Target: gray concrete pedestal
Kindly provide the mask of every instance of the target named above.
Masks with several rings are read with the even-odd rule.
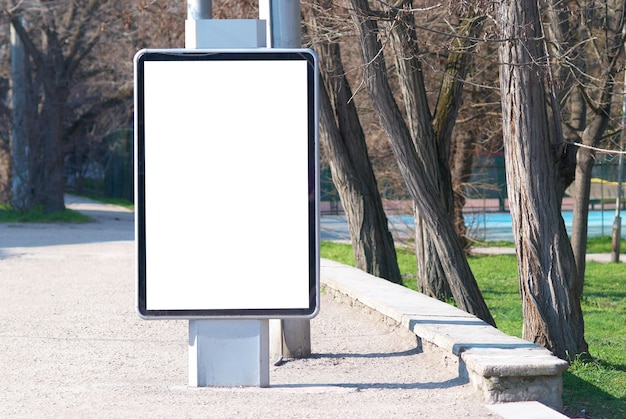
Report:
[[[269,320],[253,320],[189,320],[189,385],[198,387],[215,386],[244,386],[269,387]]]
[[[272,319],[270,322],[270,353],[272,361],[276,363],[286,359],[305,358],[311,356],[310,325],[310,319]]]

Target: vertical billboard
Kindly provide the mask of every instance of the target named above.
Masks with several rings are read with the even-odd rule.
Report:
[[[317,97],[317,58],[311,50],[258,50],[141,50],[135,57],[135,184],[137,267],[137,311],[142,318],[311,318],[319,308],[319,277]]]

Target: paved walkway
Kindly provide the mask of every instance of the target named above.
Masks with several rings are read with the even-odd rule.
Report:
[[[0,224],[0,280],[2,284],[0,322],[0,417],[329,417],[441,417],[443,408],[447,418],[475,418],[498,417],[478,401],[470,387],[417,352],[413,341],[404,334],[324,295],[321,314],[311,322],[313,357],[271,367],[271,388],[188,388],[187,321],[147,321],[139,319],[134,311],[134,233],[133,214],[120,208],[69,197],[68,206],[93,216],[96,222],[84,224]]]
[[[312,357],[270,367],[270,388],[188,388],[188,321],[140,320],[134,312],[135,297],[134,224],[133,214],[121,208],[70,197],[67,205],[93,217],[95,222],[84,224],[0,224],[0,308],[0,417],[82,417],[216,417],[225,418],[256,417],[331,417],[335,418],[370,417],[473,418],[522,417],[510,412],[495,413],[480,402],[468,384],[416,349],[415,336],[379,321],[379,317],[352,308],[323,294],[320,314],[311,321]],[[527,417],[532,408],[528,407],[523,417]]]

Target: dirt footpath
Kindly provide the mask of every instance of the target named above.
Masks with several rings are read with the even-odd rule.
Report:
[[[253,417],[307,417],[360,418],[364,417],[477,418],[497,417],[481,404],[469,386],[458,381],[456,375],[417,352],[415,340],[402,330],[397,330],[360,311],[323,295],[320,315],[311,322],[313,356],[307,359],[288,361],[279,366],[271,366],[271,388],[188,388],[187,321],[147,321],[139,319],[134,312],[134,251],[132,214],[117,208],[74,199],[72,205],[96,218],[98,222],[81,225],[39,224],[34,225],[0,224],[0,371],[0,417],[134,417],[211,417],[230,418]]]

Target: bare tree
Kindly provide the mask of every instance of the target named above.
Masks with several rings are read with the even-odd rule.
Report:
[[[586,262],[586,251],[592,168],[596,160],[594,148],[600,146],[610,126],[615,108],[621,108],[621,103],[615,103],[616,76],[623,68],[624,25],[626,8],[623,1],[590,2],[580,5],[570,1],[550,1],[545,5],[548,42],[555,80],[553,95],[558,103],[563,103],[562,123],[553,127],[562,128],[565,143],[559,146],[559,161],[563,189],[575,181],[574,209],[571,241],[578,271],[576,289],[578,297],[582,296]],[[599,61],[600,65],[588,64],[589,56]],[[573,147],[574,142],[582,144],[583,148]]]
[[[340,46],[336,37],[336,29],[330,20],[337,12],[329,1],[320,1],[313,4],[305,10],[308,17],[308,31],[314,38],[313,42],[321,61],[321,75],[324,82],[320,89],[320,117],[322,130],[321,137],[322,144],[328,151],[333,181],[339,193],[347,218],[357,268],[396,283],[402,283],[392,235],[389,231],[388,223],[367,149],[364,132],[360,122],[352,91],[345,73],[341,56]]]
[[[574,258],[560,210],[560,180],[555,148],[560,142],[551,129],[550,113],[546,101],[546,82],[549,78],[549,67],[543,41],[542,24],[537,3],[533,0],[503,0],[497,7],[500,44],[499,51],[501,67],[500,76],[504,140],[509,201],[517,256],[524,317],[523,337],[546,347],[563,359],[572,359],[588,350],[584,337],[584,323],[579,299],[574,291],[577,274]],[[553,109],[554,115],[558,115],[558,109]]]
[[[28,109],[12,109],[14,125],[14,135],[30,136],[16,143],[28,147],[28,161],[21,166],[31,168],[26,173],[29,179],[22,189],[29,192],[28,201],[19,190],[13,192],[13,207],[24,210],[41,204],[46,212],[58,211],[64,207],[63,194],[68,172],[67,163],[71,163],[74,171],[85,171],[92,163],[107,159],[112,146],[103,142],[108,135],[121,129],[129,130],[132,125],[132,57],[139,49],[147,47],[182,47],[184,22],[186,14],[184,5],[163,0],[159,1],[133,0],[121,4],[110,0],[69,0],[53,2],[38,1],[20,2],[6,0],[2,2],[5,21],[10,24],[25,53],[24,71],[20,78],[31,85]],[[13,160],[20,162],[18,150],[13,150]]]
[[[55,212],[64,209],[64,191],[65,177],[64,168],[66,129],[77,121],[69,107],[76,81],[79,77],[83,64],[100,38],[102,32],[98,20],[98,13],[103,2],[93,1],[46,2],[22,2],[6,5],[5,9],[11,25],[22,46],[29,61],[21,67],[28,73],[21,75],[26,81],[21,85],[30,85],[28,101],[13,102],[19,106],[30,106],[33,112],[26,112],[22,109],[13,109],[22,119],[13,135],[27,135],[29,139],[13,142],[28,148],[26,155],[29,161],[19,167],[28,167],[27,186],[21,185],[31,195],[27,198],[21,193],[16,193],[13,205],[18,209],[26,210],[41,205],[45,212]],[[20,150],[13,150],[13,154],[20,154]]]
[[[350,0],[351,13],[360,41],[365,77],[365,86],[390,142],[393,151],[410,194],[436,249],[444,271],[447,275],[452,294],[458,306],[491,324],[495,323],[485,303],[467,262],[461,242],[456,234],[452,220],[441,201],[439,181],[436,169],[438,162],[435,143],[427,138],[415,138],[406,123],[389,85],[387,70],[381,43],[382,34],[377,21],[366,0]],[[430,115],[427,121],[418,120],[414,121],[424,127],[430,125]],[[427,116],[422,107],[416,105],[416,110]]]
[[[447,54],[437,102],[432,117],[429,105],[425,79],[421,61],[417,30],[413,13],[400,10],[396,12],[392,9],[390,14],[395,16],[390,29],[394,60],[410,131],[417,150],[423,161],[438,163],[430,168],[434,182],[438,187],[441,204],[451,220],[455,219],[455,206],[450,166],[452,134],[461,103],[463,83],[469,67],[474,41],[471,40],[482,26],[482,18],[476,17],[471,13],[459,22],[459,29]],[[448,299],[451,295],[446,273],[433,241],[424,226],[421,213],[415,211],[416,237],[416,249],[418,272],[418,288],[424,293],[440,299]],[[467,166],[467,160],[459,159],[458,166]],[[463,248],[467,246],[463,235],[457,234],[462,241]],[[458,234],[461,229],[455,224]],[[407,3],[408,11],[412,3]]]

